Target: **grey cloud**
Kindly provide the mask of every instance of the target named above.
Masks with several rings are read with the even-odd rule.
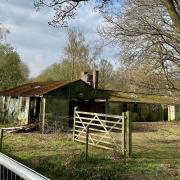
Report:
[[[23,61],[29,65],[31,72],[31,76],[36,76],[41,71],[52,63],[57,62],[63,54],[63,48],[65,47],[67,40],[67,29],[63,28],[58,29],[48,26],[48,21],[50,21],[53,16],[53,12],[49,9],[43,9],[38,13],[34,8],[32,0],[1,0],[0,5],[0,21],[10,27],[11,34],[7,37],[7,42],[17,49]],[[70,23],[70,27],[75,27],[82,31],[89,40],[95,41],[99,38],[96,33],[96,28],[100,23],[102,19],[99,14],[91,11],[88,5],[78,10],[78,14],[75,20]]]

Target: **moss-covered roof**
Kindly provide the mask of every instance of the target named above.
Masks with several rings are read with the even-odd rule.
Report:
[[[128,92],[114,91],[104,90],[100,90],[101,92],[99,93],[104,94],[105,94],[108,101],[114,101],[129,102],[133,102],[150,103],[167,104],[180,104],[180,97],[174,97],[170,96],[158,95],[144,94]]]

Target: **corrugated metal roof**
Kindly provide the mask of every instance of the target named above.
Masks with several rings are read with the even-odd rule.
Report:
[[[0,96],[42,96],[42,95],[47,93],[51,91],[64,86],[70,83],[74,82],[76,81],[62,80],[61,81],[45,82],[36,82],[25,84],[9,89],[5,90],[0,92]]]
[[[103,99],[108,99],[108,101],[130,102],[152,103],[169,104],[180,104],[180,98],[178,95],[177,97],[167,96],[154,95],[137,93],[127,92],[116,91],[104,90],[96,90],[95,96],[94,97],[98,99],[100,98]],[[64,86],[74,82],[81,81],[81,80],[70,81],[68,80],[60,80],[62,81],[44,82],[38,82],[30,83],[19,86],[9,89],[0,92],[0,96],[41,96],[56,89],[60,88]]]

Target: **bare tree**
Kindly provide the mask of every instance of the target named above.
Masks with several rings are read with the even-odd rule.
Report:
[[[163,2],[168,12],[168,13],[172,20],[174,24],[180,33],[180,1],[178,0],[163,0]]]
[[[149,75],[154,74],[157,76],[161,76],[162,80],[166,79],[166,84],[164,88],[168,88],[170,90],[180,90],[178,83],[180,75],[180,34],[175,27],[170,18],[161,0],[154,1],[154,0],[145,1],[135,0],[130,0],[127,6],[123,12],[114,14],[110,16],[105,16],[106,22],[100,31],[104,38],[109,40],[113,43],[120,45],[122,56],[124,63],[130,69],[133,67],[140,68],[145,67],[149,67],[147,72]]]
[[[33,0],[36,2],[34,3],[36,8],[39,9],[42,7],[46,6],[54,9],[55,13],[54,19],[48,24],[55,26],[61,25],[59,26],[67,26],[67,21],[75,16],[77,8],[81,7],[82,4],[89,2],[93,0]],[[171,18],[177,29],[180,31],[180,5],[178,0],[159,0],[166,8],[166,10]],[[100,1],[95,1],[95,8],[102,10],[103,9],[113,4],[115,4],[115,6],[120,5],[125,2],[128,2],[128,0],[115,0],[117,1],[109,0],[98,0]],[[147,1],[145,0],[139,0],[139,3],[144,3],[145,5]]]
[[[165,94],[169,95],[169,93],[165,87],[167,83],[165,78],[163,78],[160,74],[150,73],[149,72],[149,67],[141,66],[142,67],[131,66],[133,67],[124,66],[120,66],[118,70],[115,73],[114,78],[116,79],[116,83],[112,84],[114,85],[114,89],[123,91],[128,92],[134,92],[150,94]]]
[[[98,64],[99,76],[99,85],[98,85],[100,89],[113,89],[112,80],[113,82],[113,75],[114,71],[113,70],[113,66],[109,61],[105,59],[101,59]]]
[[[177,83],[179,75],[179,51],[180,13],[180,5],[178,0],[147,0],[149,1],[141,0],[119,0],[115,1],[111,0],[101,0],[99,1],[95,1],[94,7],[100,10],[105,16],[109,29],[103,29],[103,33],[104,37],[123,46],[123,59],[128,61],[128,65],[131,61],[131,67],[133,64],[137,65],[138,63],[142,66],[149,66],[149,72],[158,75],[162,75],[163,81],[165,77],[167,83],[165,86],[172,90],[179,90]],[[35,5],[36,8],[40,8],[46,6],[54,9],[55,13],[54,19],[48,24],[55,26],[66,26],[69,20],[75,17],[77,8],[81,7],[82,4],[89,2],[93,0],[36,0]],[[121,11],[114,7],[116,6],[122,6],[123,3],[128,4],[124,9],[121,7]],[[106,14],[110,8],[110,15]],[[113,2],[115,6],[110,7]],[[111,13],[115,11],[115,15]]]
[[[82,71],[91,71],[96,65],[96,61],[99,54],[100,53],[98,48],[91,48],[91,44],[87,42],[83,34],[77,30],[71,28],[68,32],[68,41],[66,46],[64,49],[64,55],[61,59],[60,63],[57,63],[52,65],[42,72],[37,79],[38,80],[42,81],[49,80],[57,80],[62,79],[71,80],[80,79],[80,76]]]
[[[51,25],[55,27],[60,26],[67,26],[69,20],[75,17],[78,8],[79,8],[84,4],[85,4],[91,1],[92,2],[94,1],[90,0],[34,0],[34,2],[35,8],[39,10],[40,9],[44,7],[48,7],[53,9],[55,13],[53,20],[50,22],[48,23]],[[102,9],[107,6],[111,3],[112,5],[113,0],[102,0],[98,1],[95,1],[95,3],[94,8],[98,9]],[[116,0],[120,3],[122,1],[120,0]]]
[[[77,79],[80,77],[80,72],[89,69],[89,46],[86,42],[85,38],[82,33],[77,31],[78,30],[69,30],[68,33],[68,43],[66,47],[65,48],[65,57],[63,61],[64,61],[64,66],[67,66],[69,63],[70,68],[68,72],[70,75],[71,77],[70,80]]]

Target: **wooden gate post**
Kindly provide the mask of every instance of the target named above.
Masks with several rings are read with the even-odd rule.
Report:
[[[132,113],[130,111],[126,111],[128,112],[125,112],[125,118],[126,116],[125,121],[125,148],[126,146],[125,150],[126,148],[125,153],[126,157],[130,157],[130,156],[132,152]]]
[[[125,157],[126,153],[126,146],[125,142],[126,144],[125,136],[126,122],[126,116],[124,112],[122,114],[123,117],[122,122],[122,136],[121,134],[122,148],[121,146],[122,150],[122,153]]]
[[[44,134],[45,128],[45,111],[46,103],[46,99],[44,98],[42,98],[41,103],[41,133]]]
[[[74,120],[73,125],[73,141],[75,141],[75,128],[76,114],[76,110],[79,108],[77,107],[78,106],[74,107],[74,113],[73,122]]]
[[[88,149],[89,135],[89,125],[87,125],[86,130],[86,162],[88,158]]]

